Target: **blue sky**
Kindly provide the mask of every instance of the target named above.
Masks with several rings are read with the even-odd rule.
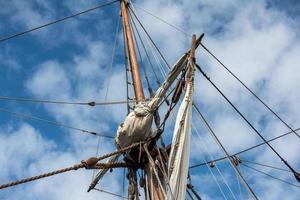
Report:
[[[205,33],[204,42],[226,64],[294,128],[300,127],[299,87],[300,72],[299,68],[300,58],[299,12],[300,4],[296,1],[240,1],[236,0],[224,1],[219,0],[207,1],[170,1],[155,0],[151,1],[137,1],[136,5],[144,8],[150,11],[190,33]],[[119,3],[96,11],[5,42],[0,43],[0,96],[6,96],[73,101],[104,101],[107,88],[109,86],[107,100],[125,100],[126,91],[122,40],[121,31],[117,36],[117,50],[113,65],[110,69],[115,34],[119,18]],[[0,113],[0,177],[1,183],[68,166],[96,154],[97,138],[74,131],[56,127],[29,120],[20,119],[5,113]],[[126,106],[89,107],[34,104],[1,101],[1,108],[24,113],[66,123],[81,128],[114,135],[117,127],[126,115]],[[197,74],[195,88],[195,101],[201,108],[229,152],[233,153],[260,142],[260,140],[201,76]],[[0,14],[0,37],[12,34],[96,5],[101,1],[41,1],[37,0],[23,1],[3,2]],[[116,199],[98,192],[85,193],[91,179],[91,172],[83,170],[0,191],[0,198],[9,200],[20,199],[47,199],[51,200],[70,199]],[[197,61],[209,75],[268,139],[289,131],[258,103],[233,79],[210,58],[200,47],[197,52]],[[192,170],[192,177],[196,188],[204,199],[242,199],[248,199],[247,191],[243,188],[240,194],[236,177],[227,162],[219,162],[218,167],[211,170],[205,166]],[[190,39],[136,8],[136,12],[162,51],[169,63],[174,63],[182,53],[189,49]],[[242,167],[243,172],[260,199],[298,199],[299,189],[288,186]],[[192,120],[199,133],[193,133],[193,143],[191,147],[191,165],[223,155],[198,119],[195,113]],[[300,160],[297,154],[300,150],[299,139],[291,135],[272,144],[296,169],[300,170]],[[267,147],[262,147],[241,156],[245,159],[281,167],[285,167]],[[120,184],[122,171],[117,169],[101,183],[99,187],[121,194],[123,189]],[[290,182],[297,183],[290,174],[264,168],[260,169]],[[100,146],[100,154],[114,150],[113,140],[101,139]],[[166,141],[170,141],[172,129],[171,119],[166,132]],[[151,77],[153,88],[157,88],[152,73]],[[224,195],[215,183],[216,178]],[[160,69],[156,63],[158,73],[167,68]],[[162,81],[163,75],[159,74]]]

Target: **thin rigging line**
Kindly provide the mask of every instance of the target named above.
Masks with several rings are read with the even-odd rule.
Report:
[[[282,171],[289,172],[290,172],[290,171],[286,169],[280,168],[273,166],[259,163],[251,161],[248,161],[243,159],[243,160],[240,161],[248,163],[255,165],[266,167]]]
[[[227,198],[223,191],[214,174],[212,170],[207,163],[206,166],[209,170],[214,179],[214,180],[218,187],[223,197],[227,200]],[[167,75],[163,73],[163,71],[164,73],[163,68],[161,64],[159,65],[161,69],[160,70],[161,75],[165,78],[166,76]],[[165,96],[165,100],[166,99],[172,94],[175,89],[175,86],[169,93],[169,94]],[[173,112],[173,110],[171,111],[172,115],[172,119],[174,123],[175,121],[175,116]],[[195,132],[199,135],[200,135],[197,130],[198,129],[196,129],[192,126]],[[224,178],[223,180],[226,186],[229,187]],[[222,173],[221,175],[220,170],[218,170],[218,172],[222,177]],[[157,107],[160,107],[161,106],[163,102],[161,102],[161,104]],[[200,148],[200,146],[196,146],[200,149],[198,150],[201,151]],[[206,161],[206,159],[204,156],[203,160]],[[208,154],[210,153],[207,150]],[[158,62],[157,59],[156,61]],[[153,55],[155,55],[154,53]],[[229,189],[230,191],[230,188]]]
[[[162,77],[166,77],[167,72],[165,71],[164,70],[163,66],[159,60],[159,59],[152,47],[151,42],[149,42],[149,38],[147,37],[146,36],[146,40],[152,54],[158,66],[159,70],[162,75]],[[137,31],[138,35],[143,46],[145,52],[149,61],[153,71],[156,78],[156,81],[159,87],[160,87],[161,82],[160,82],[158,77],[156,73],[155,72],[153,65],[149,57],[144,44],[138,31]],[[169,106],[169,101],[166,96],[164,99],[164,103],[165,101]],[[172,89],[170,93],[171,94],[172,92],[175,88]],[[132,12],[129,12],[130,16],[132,16],[131,13]],[[134,22],[134,26],[136,27],[136,25]],[[133,17],[132,20],[134,21]],[[160,106],[162,104],[161,102]],[[138,30],[137,28],[135,29]]]
[[[219,146],[222,151],[223,151],[231,165],[235,171],[238,176],[239,174],[239,176],[248,190],[252,195],[254,198],[254,199],[258,200],[258,198],[247,181],[241,173],[239,169],[233,164],[230,158],[230,156],[229,154],[218,138],[213,130],[203,115],[198,107],[194,104],[193,104],[196,111],[200,117],[201,119],[204,123],[209,132],[212,136],[216,142]]]
[[[101,137],[99,137],[97,141],[96,150],[95,156],[98,157],[100,145],[101,139]],[[93,169],[92,172],[91,182],[94,180],[96,169]]]
[[[204,44],[200,43],[200,44],[216,61],[223,67],[239,82],[258,100],[259,101],[274,115],[288,128],[299,138],[300,138],[300,135],[294,131],[292,127],[284,120],[269,106],[257,95],[240,79],[227,67],[226,68],[225,64],[220,61]],[[154,14],[147,10],[138,6],[134,5],[134,7],[135,7],[154,17],[178,31],[182,33],[187,36],[188,36],[192,35],[186,32],[182,29],[170,23]],[[133,7],[133,4],[132,5]]]
[[[120,16],[117,21],[117,26],[115,34],[114,47],[113,45],[112,54],[111,61],[108,71],[108,82],[106,86],[106,91],[104,101],[107,102],[108,91],[110,86],[111,76],[113,66],[114,62],[115,55],[116,49],[118,45],[118,35],[120,26],[121,16]]]
[[[34,31],[51,25],[64,21],[70,19],[74,17],[76,17],[85,13],[87,13],[97,9],[102,8],[109,5],[113,4],[119,1],[120,0],[116,0],[102,4],[99,5],[88,9],[71,15],[67,16],[57,20],[55,20],[51,22],[38,26],[34,28],[32,28],[22,32],[16,33],[12,35],[6,36],[0,39],[0,43],[20,36]]]
[[[232,191],[229,185],[224,177],[221,172],[218,166],[216,166],[216,168],[218,172],[219,175],[220,173],[221,178],[225,184],[229,191],[235,200],[236,199],[237,199],[233,192]],[[212,159],[212,155],[208,150],[208,148],[206,142],[205,143],[203,139],[203,141],[201,140],[201,141],[203,144],[205,150],[208,155],[209,155],[210,159]],[[192,127],[193,129],[196,133],[199,139],[200,138],[202,137],[201,136],[197,129],[193,126]],[[211,171],[211,167],[208,166],[208,164],[206,165]],[[198,147],[200,150],[200,145]]]
[[[172,27],[178,31],[182,33],[189,38],[193,35],[191,34],[190,34],[185,31],[179,27],[172,24],[168,22],[160,17],[145,9],[136,5],[133,6],[141,10],[155,18],[168,25],[171,27]],[[133,4],[132,2],[131,4]]]
[[[157,50],[160,55],[166,64],[169,69],[170,69],[170,67],[168,63],[158,48],[148,33],[145,29],[143,25],[142,25],[140,21],[135,14],[133,10],[129,7],[134,15],[137,21],[138,21],[140,25],[143,29],[146,34],[154,46]],[[229,189],[231,192],[232,194],[232,191],[230,189],[229,187]]]
[[[298,185],[296,185],[287,181],[284,180],[276,177],[274,176],[259,170],[253,167],[251,167],[243,163],[239,163],[242,165],[257,172],[265,175],[269,177],[282,182],[295,187],[300,188],[300,186]]]
[[[126,88],[127,106],[127,116],[130,112],[129,95],[129,88],[128,84],[129,80],[129,72],[128,74],[129,66],[128,64],[129,62],[127,54],[126,41],[124,30],[124,26],[122,29],[123,43],[124,62],[125,73],[126,83]],[[125,188],[126,174],[126,170],[124,167],[122,176],[122,195],[125,196]]]
[[[137,27],[135,23],[134,22],[134,26],[137,32],[140,43],[141,43],[146,56],[151,67],[152,71],[153,72],[156,79],[156,83],[158,84],[159,87],[161,85],[160,81],[156,72],[155,71],[154,66],[151,60],[147,51],[144,43],[139,32]],[[132,14],[130,13],[129,13],[130,15]]]
[[[242,199],[242,191],[240,182],[239,177],[236,173],[237,183],[238,183],[239,195],[239,199]],[[239,169],[242,174],[240,167]],[[239,167],[238,165],[237,167]]]
[[[274,115],[288,128],[299,138],[300,138],[300,135],[294,131],[292,127],[286,122],[269,106],[257,95],[240,79],[227,67],[226,68],[225,64],[220,61],[204,44],[200,43],[200,44],[216,61],[223,67],[241,84],[259,101]],[[159,17],[155,15],[149,11],[145,10],[145,9],[135,5],[134,7],[135,7],[145,12],[161,21],[166,24],[172,27],[176,30],[182,33],[187,36],[189,36],[192,34],[189,34],[182,29],[174,25]],[[150,37],[148,34],[147,35]],[[133,4],[132,5],[133,7]]]
[[[155,48],[158,52],[161,57],[168,67],[169,69],[171,68],[163,55],[153,40],[145,28],[141,22],[138,18],[137,16],[131,7],[130,5],[129,7],[130,11],[131,11],[135,18],[138,22],[146,34],[147,36],[150,40]]]
[[[153,40],[151,41],[152,38],[150,36],[146,31],[146,30],[139,21],[139,24],[143,31],[146,35],[146,40],[151,52],[151,53],[155,60],[158,66],[159,67],[160,67],[159,69],[163,75],[164,76],[166,76],[167,73],[164,71],[161,63],[159,60],[160,60],[159,57],[156,52],[153,48],[153,47],[157,50],[154,46],[155,44]],[[134,16],[137,21],[137,17],[136,15]],[[165,62],[167,63],[166,60]]]
[[[93,188],[93,190],[104,193],[117,197],[119,197],[123,199],[129,199],[126,197],[121,195],[111,192],[101,189],[95,188]]]
[[[232,156],[230,157],[241,154],[256,148],[258,147],[267,144],[264,142],[258,144],[243,150],[229,156]],[[202,163],[190,166],[190,168],[194,168],[202,166],[210,163],[214,161],[216,162],[226,159],[226,157],[221,157],[210,161],[206,163]],[[294,132],[291,131],[286,133],[285,133],[271,139],[267,140],[267,142],[271,142],[278,139],[288,135]],[[294,130],[296,131],[300,130],[300,128],[298,128],[296,129]]]
[[[197,69],[201,72],[201,73],[221,95],[240,116],[255,132],[270,148],[281,160],[294,174],[296,177],[297,172],[292,168],[286,160],[284,160],[282,156],[274,149],[272,145],[270,145],[264,137],[250,122],[237,108],[224,94],[212,81],[203,71],[200,67],[200,66],[196,64]]]
[[[191,200],[194,200],[193,196],[191,195],[188,189],[186,189],[187,193]]]
[[[111,63],[108,70],[108,81],[106,87],[106,91],[104,100],[105,104],[107,102],[107,98],[110,84],[112,68],[113,66],[115,55],[115,50],[118,45],[117,42],[119,30],[121,18],[120,15],[117,20],[117,25],[115,35],[114,45],[112,51]],[[98,156],[100,149],[101,137],[99,137],[97,142],[96,151],[96,157]],[[96,170],[93,170],[92,177],[92,182],[94,178]]]
[[[89,102],[80,102],[62,101],[51,100],[35,99],[24,98],[5,96],[0,96],[0,100],[5,101],[13,101],[22,102],[35,103],[54,104],[74,105],[81,105],[98,106],[109,105],[124,104],[128,102],[126,101],[111,101],[97,102],[93,101]],[[130,102],[137,102],[134,100],[130,100]]]
[[[102,134],[96,132],[90,131],[84,129],[78,128],[59,122],[49,120],[34,116],[28,115],[22,113],[16,112],[11,111],[6,109],[0,108],[0,112],[5,112],[18,117],[21,118],[29,119],[46,123],[53,125],[70,129],[78,131],[85,133],[91,134],[96,136],[109,138],[114,139],[114,137]]]
[[[207,163],[206,165],[214,179],[214,180],[216,183],[221,193],[226,200],[227,198],[224,193],[214,174],[211,169],[208,165]],[[153,54],[155,59],[158,64],[158,65],[160,68],[160,72],[163,77],[167,76],[166,75],[166,71],[165,73],[161,64],[158,60],[156,56],[157,55],[153,53],[153,51],[150,52]],[[165,98],[166,100],[175,89],[174,87],[170,92]],[[175,117],[173,111],[171,111],[172,115],[173,122],[174,120],[175,122]],[[148,41],[149,39],[148,37],[147,40],[148,44],[151,48],[151,46]],[[161,103],[158,107],[161,107],[159,106],[163,103]],[[167,65],[168,66],[169,66],[168,62]],[[206,161],[205,157],[204,160],[205,161]],[[149,49],[152,50],[152,48]],[[196,128],[195,130],[197,131]],[[220,171],[219,172],[220,174]],[[230,191],[230,188],[229,189]]]
[[[201,43],[199,44],[217,61],[222,67],[226,69],[228,73],[229,73],[245,88],[260,102],[274,115],[288,128],[299,138],[300,138],[299,134],[294,131],[292,127],[285,122],[280,116],[257,95],[240,79],[227,67],[226,67],[224,63],[219,60],[206,46]]]
[[[157,53],[158,52],[160,55],[164,60],[164,62],[168,65],[166,65],[169,70],[170,68],[170,67],[168,63],[164,58],[162,54],[150,36],[147,32],[146,30],[138,19],[136,15],[135,14],[135,19],[138,20],[138,21],[140,25],[143,29],[144,33],[147,35],[146,40],[149,47],[150,51],[156,62],[158,66],[159,70],[162,75],[162,77],[166,77],[167,76],[167,72],[165,71],[163,66],[161,62]],[[141,39],[140,34],[139,35],[140,39],[142,43],[144,49],[151,65],[152,69],[154,73],[155,76],[156,74],[154,68],[151,63],[150,59],[149,58],[143,42]],[[160,84],[161,84],[157,76],[156,75],[156,80],[160,88]],[[166,98],[164,99],[167,105],[169,105],[169,100]],[[153,45],[157,51],[156,53],[156,51],[153,49]],[[131,13],[132,12],[129,12],[130,16],[132,16]],[[134,25],[136,26],[135,23]],[[134,22],[134,19],[133,20]]]
[[[134,27],[133,33],[134,41],[135,41],[138,52],[139,57],[141,61],[142,70],[147,84],[149,95],[150,97],[154,96],[154,94],[148,77],[146,69],[144,63],[141,53],[139,45],[137,40],[136,33],[139,35],[135,22],[133,21],[131,13],[129,13],[131,24],[130,22],[131,26],[133,23]]]

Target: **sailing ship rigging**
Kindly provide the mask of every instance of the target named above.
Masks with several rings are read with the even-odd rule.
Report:
[[[260,199],[241,171],[241,167],[243,166],[299,189],[300,175],[296,166],[292,166],[272,145],[272,141],[292,134],[299,139],[298,128],[294,129],[224,64],[203,44],[204,34],[200,34],[197,39],[195,34],[191,35],[148,11],[143,8],[139,8],[179,32],[190,38],[191,44],[189,48],[178,60],[173,66],[168,63],[135,11],[136,6],[130,1],[124,0],[115,0],[48,23],[4,38],[0,38],[1,43],[60,22],[65,21],[92,11],[119,3],[121,16],[124,47],[127,94],[127,101],[114,101],[108,102],[106,98],[104,102],[91,101],[83,102],[51,101],[53,100],[19,98],[4,96],[0,96],[0,101],[18,101],[16,102],[72,105],[93,107],[98,106],[127,104],[127,116],[120,124],[114,136],[76,127],[70,125],[12,111],[0,108],[0,112],[5,112],[20,117],[42,122],[96,136],[115,140],[115,151],[101,156],[88,158],[70,167],[28,178],[0,185],[0,189],[3,189],[47,177],[79,169],[98,170],[89,186],[88,191],[94,190],[127,199],[167,200],[200,199],[202,195],[198,193],[193,185],[190,170],[206,165],[215,168],[220,161],[227,159],[252,199]],[[202,113],[200,106],[193,101],[195,81],[195,75],[201,75],[201,78],[206,79],[245,122],[263,142],[233,154],[228,152]],[[202,68],[201,61],[196,60],[195,52],[199,47],[210,55],[252,95],[284,125],[291,131],[267,140],[263,135],[231,101],[218,87]],[[197,129],[192,122],[193,115],[197,115],[224,154],[224,157],[217,158],[197,164],[189,165],[192,133]],[[98,188],[104,176],[110,176],[107,172],[116,168],[124,168],[127,172],[128,188],[127,197]],[[281,168],[262,163],[247,160],[240,157],[243,153],[263,145],[267,146],[282,162],[287,168]],[[159,79],[143,39],[142,34],[147,38],[147,42],[151,45],[165,63],[169,70],[163,81]],[[287,172],[294,177],[295,183],[291,183],[259,170],[251,165],[257,165]],[[170,117],[174,117],[172,141],[166,142],[164,136],[166,129],[166,124]],[[143,77],[147,86],[149,97],[144,94]],[[154,80],[150,80],[148,73],[152,68]],[[151,86],[154,81],[158,86],[156,92]],[[162,116],[162,105],[168,108]],[[144,62],[148,62],[150,68],[146,69]],[[146,61],[141,54],[141,48],[145,54]]]

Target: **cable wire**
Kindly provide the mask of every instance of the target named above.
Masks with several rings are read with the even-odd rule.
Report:
[[[200,44],[203,48],[205,50],[218,62],[221,66],[227,70],[227,72],[231,74],[243,87],[247,90],[260,102],[274,115],[289,129],[299,138],[300,138],[299,134],[295,132],[291,126],[289,125],[269,106],[257,95],[255,94],[253,90],[252,90],[240,79],[222,62],[204,45],[201,42]]]
[[[49,100],[37,99],[33,99],[16,97],[4,96],[0,96],[0,100],[5,101],[12,101],[23,102],[34,103],[53,104],[73,105],[81,105],[96,106],[110,105],[125,104],[128,102],[126,101],[111,101],[97,102],[93,101],[89,102],[79,102],[63,101]],[[128,100],[131,102],[137,102],[134,100]]]
[[[234,200],[236,198],[229,185],[224,177],[221,172],[221,171],[217,165],[216,164],[216,168],[219,175],[231,194]],[[202,143],[204,148],[210,159],[212,159],[212,155],[208,150],[208,148],[205,141],[200,140]],[[192,125],[192,130],[197,134],[198,138],[201,138],[201,136],[198,130]],[[212,175],[215,176],[208,162],[207,161],[205,165],[209,170]],[[227,198],[222,190],[220,190],[223,197],[225,198],[223,199],[227,199]],[[201,145],[197,145],[197,147],[201,153]],[[221,188],[219,185],[218,181],[217,183],[220,189]],[[205,156],[204,159],[206,161]]]
[[[196,64],[197,69],[201,72],[201,73],[211,84],[219,93],[230,105],[240,116],[252,129],[270,148],[281,160],[294,174],[296,176],[297,173],[286,160],[284,160],[282,156],[274,149],[272,145],[270,145],[264,137],[250,122],[237,108],[224,94],[211,80],[204,72],[199,65]]]
[[[116,48],[118,45],[117,40],[118,42],[118,36],[120,25],[121,17],[118,15],[116,31],[115,32],[115,36],[114,45],[112,50],[112,54],[111,61],[108,71],[108,81],[106,86],[106,90],[104,100],[105,104],[107,101],[108,93],[110,85],[111,78],[111,74],[114,61],[115,56],[115,52]],[[96,151],[96,157],[98,156],[100,149],[101,137],[99,137],[97,142]],[[94,178],[96,170],[93,170],[92,175],[92,182]]]
[[[282,182],[287,184],[298,188],[299,190],[300,186],[298,185],[296,185],[294,184],[284,180],[276,177],[267,173],[264,172],[253,167],[251,167],[243,163],[240,163],[241,165],[246,167],[250,169],[252,169],[252,170],[265,175],[271,178]]]
[[[258,147],[267,144],[264,142],[258,144],[243,150],[231,155],[230,156],[230,157],[238,155],[246,152],[256,148]],[[191,168],[189,169],[199,167],[210,163],[214,161],[216,162],[226,159],[226,157],[222,157],[215,159],[205,163],[196,164],[189,167]],[[294,132],[291,131],[286,133],[285,133],[271,139],[267,140],[267,142],[271,142],[286,136],[290,135],[290,134]],[[295,131],[299,131],[300,129],[300,128],[296,128],[298,129],[295,129]]]
[[[266,167],[273,169],[280,170],[281,171],[290,172],[290,171],[286,169],[280,168],[273,166],[259,163],[251,161],[248,161],[243,159],[240,161],[248,163],[255,165]]]
[[[288,128],[299,138],[300,138],[300,135],[294,131],[292,127],[279,116],[271,107],[267,105],[267,103],[262,100],[259,96],[255,94],[253,90],[252,90],[240,79],[222,62],[202,43],[199,44],[203,47],[204,51],[205,50],[223,67],[239,82],[243,85],[244,89],[245,88],[259,101],[274,115]],[[135,7],[156,18],[162,22],[170,26],[171,27],[187,36],[188,36],[192,35],[188,33],[182,29],[170,23],[154,14],[147,10],[138,6],[134,5],[134,7]],[[150,40],[154,43],[152,39]],[[148,37],[150,37],[148,33]],[[155,43],[154,46],[156,47]]]
[[[190,34],[185,31],[179,27],[174,25],[158,16],[154,14],[148,10],[145,9],[136,5],[133,6],[143,11],[153,17],[166,24],[173,28],[182,33],[189,38],[193,35],[191,34]],[[132,2],[131,4],[133,4]]]
[[[104,193],[117,197],[119,197],[123,199],[129,199],[127,197],[114,193],[101,189],[95,188],[93,188],[93,190]]]
[[[96,136],[108,138],[113,139],[115,138],[112,136],[101,134],[96,132],[90,131],[84,129],[78,128],[59,122],[49,120],[38,117],[25,114],[17,112],[15,112],[2,108],[0,108],[0,112],[5,112],[18,117],[21,118],[29,119],[46,123],[56,126],[70,129],[82,132],[83,133],[87,133]]]
[[[163,60],[169,69],[171,68],[170,66],[161,52],[151,37],[147,31],[144,26],[138,18],[137,16],[131,7],[132,6],[129,6],[129,10],[133,15],[140,25],[144,31],[147,36],[150,40],[153,45]]]
[[[45,24],[32,28],[22,32],[16,33],[12,35],[6,36],[2,38],[0,38],[0,43],[6,41],[20,36],[46,27],[63,21],[73,18],[78,16],[92,11],[115,3],[119,1],[120,0],[115,0],[113,1],[112,1],[102,4],[99,5],[85,10],[62,18],[60,19],[55,20]]]
[[[134,26],[137,32],[139,40],[142,45],[144,51],[148,61],[151,67],[153,73],[156,79],[156,82],[159,87],[161,84],[161,83],[156,72],[155,73],[154,65],[151,60],[147,51],[145,45],[143,41],[136,25],[136,23],[133,23]],[[131,17],[131,13],[129,11],[129,13]]]
[[[134,28],[133,33],[133,37],[136,44],[136,45],[138,52],[139,57],[141,61],[142,70],[147,84],[149,94],[151,94],[148,96],[153,97],[154,95],[153,90],[150,83],[145,66],[144,61],[142,57],[139,45],[137,39],[136,34],[140,35],[137,29],[135,22],[133,21],[131,13],[129,11],[130,21],[131,26],[133,25]]]
[[[203,115],[198,107],[194,103],[193,105],[195,109],[199,115],[201,119],[204,123],[209,132],[220,148],[223,151],[231,165],[235,171],[236,173],[240,178],[243,182],[248,191],[251,193],[254,198],[254,199],[258,200],[258,198],[251,187],[248,183],[246,179],[245,179],[243,175],[237,167],[237,166],[233,164],[230,158],[231,158],[229,154],[218,138],[213,130]]]

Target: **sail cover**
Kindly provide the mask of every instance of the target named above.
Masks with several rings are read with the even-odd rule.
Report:
[[[144,102],[140,102],[136,105],[134,110],[125,118],[124,122],[119,125],[116,136],[115,141],[117,149],[125,147],[131,144],[136,142],[143,141],[149,137],[153,133],[151,128],[153,120],[153,115],[155,111],[164,97],[164,96],[169,88],[185,66],[187,62],[188,58],[188,54],[186,53],[178,60],[169,73],[166,79],[160,87],[156,92],[155,96],[148,103]],[[99,170],[91,184],[88,191],[95,187],[98,182],[105,174],[109,170],[105,169]],[[117,161],[119,154],[110,158],[106,163],[111,163]]]
[[[184,98],[181,104],[178,112],[174,129],[172,144],[170,155],[168,163],[168,167],[169,185],[167,193],[167,200],[184,200],[185,198],[187,181],[189,162],[191,131],[192,102],[193,94],[193,79],[194,69],[192,66],[194,62],[189,62],[189,67],[188,81]]]

